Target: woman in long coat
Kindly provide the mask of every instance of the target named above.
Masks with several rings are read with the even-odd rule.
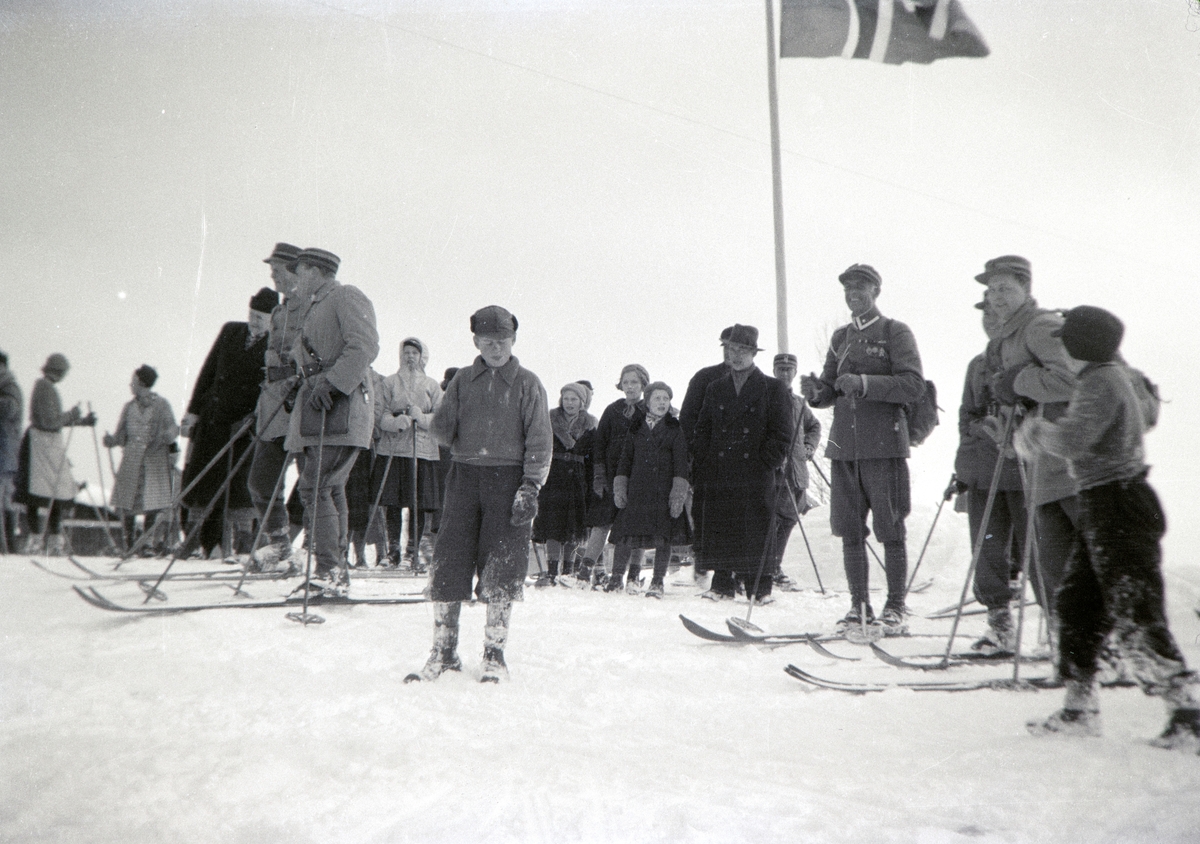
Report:
[[[182,483],[186,489],[256,408],[260,391],[272,309],[278,304],[278,293],[264,286],[250,301],[249,317],[246,322],[230,321],[223,326],[197,377],[183,422],[183,430],[190,438],[189,456],[183,472]],[[182,501],[197,516],[212,502],[212,507],[199,532],[199,540],[205,556],[222,543],[226,513],[230,514],[235,526],[235,552],[250,553],[254,513],[247,483],[251,459],[246,459],[217,501],[213,502],[225,481],[231,467],[235,466],[251,443],[252,427],[200,479]]]
[[[400,563],[400,538],[403,508],[409,509],[409,533],[405,555],[416,571],[423,571],[425,566],[420,556],[420,539],[424,532],[428,513],[441,509],[441,485],[438,471],[439,451],[430,429],[433,414],[441,400],[442,390],[437,380],[424,373],[430,355],[427,347],[419,338],[409,337],[402,341],[400,349],[400,368],[396,373],[381,379],[375,404],[375,460],[372,470],[372,493],[377,494],[383,483],[380,505],[387,507],[387,531],[390,548],[389,561],[393,566]],[[412,513],[414,458],[416,465],[416,487],[417,513]]]
[[[627,436],[637,417],[645,411],[645,403],[642,398],[643,390],[650,381],[648,370],[639,364],[628,364],[621,371],[617,386],[625,395],[608,405],[601,414],[592,442],[592,479],[585,520],[589,530],[588,542],[578,576],[584,580],[592,580],[592,567],[599,565],[600,581],[603,575],[602,556],[609,532],[617,513],[612,494],[612,485]],[[641,551],[634,550],[635,565],[640,565]]]
[[[136,514],[145,513],[145,531],[149,532],[157,523],[159,512],[173,506],[174,498],[172,447],[180,431],[168,401],[151,390],[158,377],[157,372],[147,364],[136,369],[129,386],[134,397],[123,409],[116,432],[104,436],[105,447],[122,446],[123,453],[112,496],[112,507],[122,513],[127,545],[132,542]],[[165,537],[158,537],[155,552],[165,552]]]
[[[30,424],[21,447],[16,485],[18,501],[26,504],[30,534],[25,553],[36,553],[42,549],[43,535],[39,514],[41,507],[49,507],[45,544],[46,550],[52,554],[62,554],[65,543],[61,531],[61,519],[65,505],[72,501],[78,488],[72,476],[62,428],[80,425],[95,425],[95,415],[83,416],[78,405],[64,412],[56,386],[68,372],[69,364],[64,355],[56,353],[49,356],[42,369],[44,377],[36,381],[30,399]]]
[[[679,420],[670,413],[671,388],[663,382],[652,382],[645,390],[646,412],[639,414],[625,443],[613,483],[615,504],[619,509],[611,531],[611,538],[615,545],[612,576],[605,591],[618,591],[634,549],[655,548],[653,576],[646,596],[661,598],[672,545],[686,545],[691,541],[686,518],[683,513],[688,491],[688,449]],[[630,567],[629,592],[636,591],[638,571]]]
[[[551,426],[554,435],[551,469],[538,497],[538,514],[533,522],[532,542],[547,545],[547,570],[540,573],[536,586],[541,587],[552,585],[557,581],[561,561],[563,577],[569,574],[570,562],[575,546],[586,537],[584,517],[587,501],[586,459],[591,452],[596,420],[584,409],[590,401],[591,391],[583,384],[572,382],[562,386],[559,406],[549,411]]]

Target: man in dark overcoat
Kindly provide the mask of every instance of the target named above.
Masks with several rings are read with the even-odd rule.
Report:
[[[771,573],[764,570],[776,499],[776,474],[787,458],[792,432],[792,405],[786,385],[755,368],[753,359],[758,350],[758,330],[752,326],[734,325],[724,342],[729,372],[711,383],[705,392],[692,443],[693,474],[704,491],[695,520],[704,537],[696,562],[714,571],[711,587],[703,596],[714,600],[733,599],[738,582],[743,584],[749,599],[765,602],[771,591]]]
[[[728,347],[723,347],[723,359],[721,363],[702,368],[696,372],[690,380],[679,413],[679,419],[691,458],[696,426],[707,387],[716,380],[729,373]],[[693,522],[692,540],[693,554],[696,560],[694,571],[697,581],[706,570],[701,560],[702,528],[695,516],[701,509],[704,489],[693,472],[693,483],[691,510]],[[732,326],[722,330],[719,340],[723,344],[728,339]]]
[[[259,397],[271,312],[279,303],[276,291],[263,287],[251,298],[248,320],[227,322],[222,328],[197,377],[180,431],[190,438],[189,456],[181,480],[186,488],[240,429],[249,415],[253,414]],[[230,468],[237,464],[253,439],[251,430],[245,430],[224,456],[204,474],[183,500],[191,515],[198,517],[206,506],[213,504],[199,531],[200,545],[206,557],[222,542],[226,516],[235,511],[246,511],[252,508],[247,482],[250,465],[247,457],[223,493],[222,488]],[[252,516],[235,520],[235,551],[249,554],[253,520]]]
[[[875,621],[868,597],[867,514],[871,512],[874,531],[884,546],[888,597],[879,621],[890,633],[902,632],[904,625],[907,565],[905,520],[911,508],[908,466],[909,438],[905,406],[920,399],[925,389],[921,361],[913,334],[906,324],[882,316],[875,304],[883,283],[878,272],[867,264],[854,264],[839,276],[853,321],[834,331],[822,374],[802,376],[801,391],[814,408],[835,407],[826,453],[831,462],[831,526],[833,534],[842,538],[844,564],[851,595],[852,608],[840,624],[841,629]]]

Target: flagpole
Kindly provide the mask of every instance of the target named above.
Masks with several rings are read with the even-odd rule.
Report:
[[[777,323],[777,353],[788,352],[786,272],[784,249],[783,211],[776,75],[776,65],[774,13],[774,0],[765,0],[766,14],[769,104],[773,199]]]

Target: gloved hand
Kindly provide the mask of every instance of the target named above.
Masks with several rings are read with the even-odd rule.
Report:
[[[407,431],[411,426],[413,422],[412,418],[406,414],[402,413],[394,417],[396,421],[398,431]]]
[[[820,387],[820,382],[814,372],[809,374],[800,376],[800,388],[802,396],[809,402],[815,401]]]
[[[532,481],[524,480],[515,494],[512,507],[510,523],[514,526],[519,526],[532,523],[538,513],[538,488]]]
[[[628,503],[628,476],[618,475],[613,482],[613,497],[615,506],[620,509],[624,509]]]
[[[191,438],[194,429],[199,420],[199,416],[192,413],[187,413],[182,418],[180,424],[180,436],[187,438]]]
[[[687,499],[689,489],[689,485],[686,479],[679,477],[674,477],[669,495],[669,511],[672,518],[677,518],[683,513]]]
[[[307,404],[314,409],[329,410],[333,407],[334,400],[341,395],[340,391],[330,383],[324,374],[319,374],[310,380],[310,393]]]
[[[968,491],[969,487],[966,483],[960,480],[956,476],[952,476],[951,480],[943,495],[945,501],[948,501],[956,495]]]
[[[806,459],[811,459],[815,453],[817,447],[813,444],[805,443],[804,447]]]
[[[858,374],[846,373],[839,376],[836,380],[834,385],[835,391],[847,397],[860,397],[865,395],[865,386],[862,377]]]
[[[1017,454],[1024,460],[1031,460],[1041,449],[1041,440],[1045,433],[1044,429],[1047,424],[1042,418],[1027,418],[1024,423],[1018,428],[1013,438],[1013,446]]]
[[[604,466],[595,466],[593,470],[593,483],[592,487],[595,497],[602,498],[607,488],[607,482]]]
[[[68,411],[67,412],[67,419],[65,425],[72,426],[76,425],[82,416],[82,412],[80,406],[77,404]]]
[[[1024,398],[1015,392],[1015,379],[1024,367],[1013,367],[993,376],[991,382],[991,391],[994,398],[1002,404],[1011,406],[1016,404]]]
[[[75,424],[79,426],[94,427],[97,421],[97,418],[94,412],[89,412],[88,414],[79,418]]]
[[[103,445],[107,448],[111,448],[117,446],[118,442],[114,436],[110,433],[106,432],[102,439]]]

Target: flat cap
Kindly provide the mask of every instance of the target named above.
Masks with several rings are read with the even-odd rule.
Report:
[[[470,326],[472,334],[485,335],[493,335],[505,337],[514,337],[518,327],[518,322],[515,316],[505,308],[497,305],[490,305],[477,310],[470,318]]]
[[[1013,255],[1004,255],[987,261],[983,272],[974,277],[980,284],[987,284],[993,276],[1005,274],[1013,276],[1026,285],[1031,282],[1031,265],[1029,260],[1021,256]]]

